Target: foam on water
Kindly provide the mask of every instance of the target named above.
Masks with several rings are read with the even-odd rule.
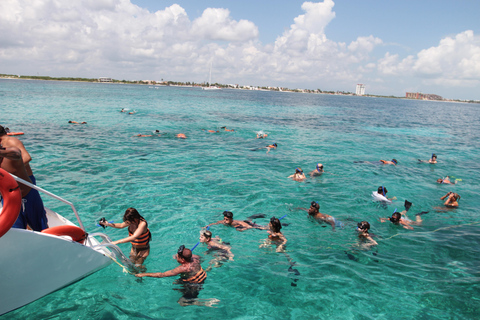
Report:
[[[114,264],[81,281],[6,315],[2,318],[143,318],[279,318],[475,318],[480,311],[478,266],[480,261],[478,213],[479,205],[479,105],[414,101],[391,99],[227,90],[209,92],[194,88],[161,87],[157,91],[144,86],[78,83],[0,80],[1,124],[26,134],[20,137],[32,156],[32,166],[39,186],[63,197],[75,204],[89,232],[104,231],[95,225],[100,217],[120,221],[126,208],[133,206],[146,218],[153,235],[150,257],[145,261],[149,272],[164,271],[177,266],[171,257],[181,243],[191,248],[197,242],[199,228],[222,218],[223,210],[232,211],[237,220],[262,212],[267,218],[254,220],[260,224],[267,224],[271,216],[288,216],[281,221],[289,225],[281,229],[288,240],[287,251],[300,275],[289,272],[290,264],[285,255],[268,248],[259,248],[268,234],[259,230],[240,232],[219,225],[211,227],[212,233],[231,243],[234,260],[210,271],[199,298],[221,300],[216,308],[178,306],[180,292],[174,290],[173,278],[135,280]],[[412,231],[377,221],[403,206],[405,198],[413,203],[412,212],[429,211],[423,218],[423,225]],[[306,213],[294,209],[308,206],[312,200],[320,202],[320,212],[332,215],[344,223],[345,228],[334,231],[308,218]],[[361,220],[368,220],[379,244],[370,251],[358,247],[355,226]],[[328,173],[299,183],[286,178],[300,166],[306,172],[313,170],[320,161]],[[451,189],[461,195],[460,208],[448,211],[434,211],[443,204],[439,198]],[[381,185],[387,186],[390,196],[399,199],[387,206],[372,202],[371,193]],[[69,207],[43,196],[45,205],[73,220]],[[435,180],[448,174],[463,180],[454,186],[436,184]],[[353,162],[387,160],[399,160],[398,167]],[[125,238],[126,230],[105,229],[113,239]],[[419,163],[417,159],[429,159],[432,153],[437,153],[439,164]],[[222,125],[236,132],[207,133],[201,129],[218,130]],[[194,250],[208,263],[205,246],[200,245]],[[279,147],[266,154],[266,149],[252,150],[275,142]],[[268,131],[268,139],[255,139],[255,131]],[[135,137],[138,133],[149,134],[156,130],[163,132],[161,136]],[[133,116],[121,112],[122,107],[138,111]],[[67,124],[68,120],[87,121],[86,125]],[[121,244],[122,251],[129,253],[130,244]],[[176,133],[185,133],[188,139],[176,139]],[[293,276],[298,276],[297,287],[291,285]],[[392,301],[400,301],[396,308]]]

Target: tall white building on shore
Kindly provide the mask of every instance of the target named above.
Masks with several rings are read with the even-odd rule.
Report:
[[[356,95],[357,95],[361,96],[365,94],[365,86],[362,84],[357,84],[356,89]]]

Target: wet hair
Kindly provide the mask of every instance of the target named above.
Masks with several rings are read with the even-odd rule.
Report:
[[[186,248],[185,247],[180,255],[184,260],[190,262],[192,257],[192,251],[190,249]]]
[[[130,222],[134,222],[137,220],[143,221],[147,222],[146,221],[139,213],[135,208],[131,207],[125,211],[125,213],[123,219],[124,222],[128,221]]]
[[[398,162],[396,159],[392,159],[392,163],[393,161],[396,165]]]
[[[453,193],[455,200],[460,200],[460,198],[461,198],[459,194],[455,193]]]
[[[296,173],[303,173],[303,170],[299,167],[296,168]]]
[[[212,232],[208,230],[204,232],[203,235],[205,237],[209,239],[212,237]]]
[[[398,212],[394,212],[390,218],[388,219],[393,223],[398,224],[400,220],[401,216],[402,215]]]
[[[388,192],[386,187],[382,186],[378,187],[377,193],[382,194],[383,196],[384,192],[386,194]]]
[[[435,158],[437,158],[437,155],[436,154],[432,154],[432,159]]]
[[[274,217],[273,216],[270,220],[271,226],[274,232],[280,232],[282,226],[279,219]]]
[[[0,124],[0,136],[6,135],[7,133],[6,129],[2,126]]]
[[[320,207],[319,203],[318,203],[314,201],[312,201],[311,204],[311,206],[317,209],[318,211],[320,208]]]
[[[232,219],[233,219],[233,213],[229,211],[224,211],[223,213],[224,217],[226,217]]]
[[[437,179],[437,183],[443,183],[444,180],[442,178],[438,178],[440,179]]]
[[[358,229],[360,229],[364,230],[368,232],[368,231],[370,228],[370,224],[366,221],[362,221],[357,224]]]

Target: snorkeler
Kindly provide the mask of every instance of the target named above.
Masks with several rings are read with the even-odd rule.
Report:
[[[297,208],[306,211],[309,215],[311,217],[315,219],[320,222],[321,221],[329,224],[332,226],[332,230],[334,231],[336,226],[337,227],[343,228],[345,226],[342,222],[337,220],[332,216],[325,214],[319,212],[320,206],[318,202],[312,201],[309,209],[303,208]]]
[[[159,278],[170,277],[179,275],[180,277],[178,283],[183,285],[183,289],[175,289],[182,292],[183,296],[178,301],[179,304],[183,306],[190,305],[197,305],[212,306],[220,301],[217,299],[211,299],[203,300],[197,299],[198,296],[203,284],[207,277],[207,273],[203,269],[200,263],[200,257],[191,253],[193,252],[182,244],[177,251],[177,254],[173,257],[180,265],[173,269],[165,272],[149,273],[143,273],[135,274],[136,277],[150,277]]]
[[[449,177],[450,176],[446,176],[446,177],[442,179],[442,178],[437,179],[437,181],[435,182],[442,184],[456,184],[457,182],[457,180],[456,180],[453,182],[452,183]]]
[[[284,252],[287,241],[287,240],[280,230],[281,230],[282,226],[279,219],[274,217],[273,216],[270,220],[268,227],[269,228],[268,233],[268,239],[262,244],[258,247],[263,248],[269,246],[272,244],[276,244],[277,245],[276,252]]]
[[[255,229],[266,229],[266,227],[261,226],[251,222],[237,220],[233,220],[233,213],[229,211],[224,211],[223,214],[224,215],[224,219],[210,224],[205,227],[208,227],[213,225],[222,224],[227,225],[233,227],[238,231],[245,231],[245,230],[254,228]]]
[[[437,156],[436,154],[432,154],[431,159],[427,160],[424,160],[418,159],[419,162],[424,162],[432,164],[436,164],[437,162]]]
[[[212,232],[208,230],[202,231],[200,237],[200,242],[207,244],[209,253],[211,251],[215,251],[213,259],[209,263],[209,268],[206,269],[207,273],[212,267],[220,267],[223,261],[229,260],[232,261],[234,256],[231,250],[231,246],[225,243],[218,237],[212,238]]]
[[[325,171],[324,170],[323,164],[319,163],[317,163],[316,168],[316,169],[310,172],[310,176],[315,177],[313,176],[318,176],[322,175]]]
[[[176,135],[177,138],[186,139],[187,138],[185,134],[181,133],[180,133]]]
[[[402,225],[402,227],[406,229],[413,230],[413,227],[410,225],[421,225],[422,222],[421,215],[428,213],[427,211],[424,211],[416,214],[416,220],[414,221],[410,220],[407,216],[406,214],[410,208],[412,204],[412,203],[405,200],[405,210],[401,212],[394,211],[394,212],[391,217],[385,218],[380,218],[381,223],[388,221],[388,220],[392,222],[393,224],[398,225]]]
[[[130,260],[134,263],[136,267],[142,267],[143,263],[150,253],[150,247],[149,243],[152,237],[146,220],[142,217],[136,209],[131,207],[126,210],[123,219],[123,223],[111,223],[103,219],[98,223],[101,225],[120,229],[128,227],[129,236],[111,243],[116,244],[131,242],[132,246],[130,254]]]
[[[440,198],[440,200],[444,200],[446,197],[446,201],[444,203],[445,206],[448,207],[457,207],[459,206],[458,201],[459,201],[461,197],[457,193],[449,192],[447,194]]]
[[[376,192],[372,192],[372,197],[373,197],[375,201],[386,202],[390,203],[392,200],[396,200],[397,198],[395,197],[389,198],[388,199],[386,195],[388,191],[386,187],[382,186],[379,186]]]
[[[258,133],[257,131],[256,138],[257,139],[263,139],[269,136],[267,135],[269,134],[264,133],[263,131],[259,131]]]
[[[303,171],[300,167],[297,167],[294,174],[287,177],[297,181],[302,181],[306,179],[306,177]]]
[[[398,162],[397,161],[396,159],[392,159],[391,161],[383,160],[378,160],[383,164],[389,164],[394,165],[396,166]]]
[[[83,122],[71,121],[72,120],[68,121],[68,123],[75,124],[87,124],[87,122]]]
[[[277,144],[275,143],[272,144],[265,147],[266,149],[267,147],[267,152],[265,153],[270,153],[268,152],[272,149],[276,149],[277,148]]]
[[[235,130],[233,129],[227,129],[225,125],[224,127],[219,128],[222,129],[224,129],[224,131],[231,132],[235,132]]]
[[[358,237],[362,243],[363,246],[374,246],[379,244],[372,238],[372,237],[369,232],[370,226],[370,225],[367,221],[363,221],[359,223],[358,222],[357,227]]]

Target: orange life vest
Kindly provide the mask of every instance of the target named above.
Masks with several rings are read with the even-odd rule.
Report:
[[[198,273],[191,277],[186,279],[181,279],[185,282],[194,283],[202,283],[207,277],[207,275],[205,271],[204,271],[202,267],[201,269]]]
[[[151,240],[151,234],[148,228],[147,227],[147,232],[146,232],[136,239],[132,241],[131,242],[132,245],[137,246],[144,246],[148,245],[150,240]],[[134,234],[129,231],[129,236],[131,236]]]

